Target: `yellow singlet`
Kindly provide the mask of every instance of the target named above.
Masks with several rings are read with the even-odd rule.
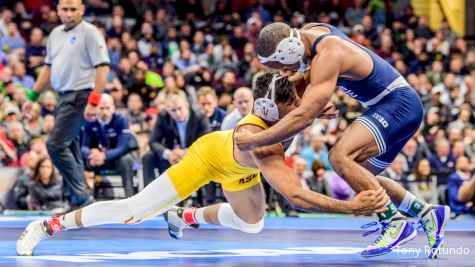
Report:
[[[260,175],[258,169],[245,167],[235,161],[233,151],[234,147],[233,136],[234,130],[218,131],[203,136],[194,142],[180,162],[169,168],[166,172],[174,185],[181,199],[184,199],[204,185],[212,181],[216,182],[221,184],[224,190],[233,192],[243,190],[260,183]],[[248,114],[237,124],[240,125],[252,124],[266,129],[270,127],[260,118],[252,114]]]

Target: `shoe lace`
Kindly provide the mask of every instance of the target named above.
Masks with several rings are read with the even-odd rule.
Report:
[[[395,227],[395,225],[392,225],[391,222],[387,222],[381,221],[383,222],[379,222],[382,226],[375,229],[371,229],[363,233],[363,237],[365,237],[374,233],[380,230],[381,230],[381,233],[380,234],[372,244],[376,244],[380,242],[386,234],[389,228],[391,227]],[[378,223],[378,222],[371,222],[361,226],[361,229],[367,229],[371,227],[376,226]]]

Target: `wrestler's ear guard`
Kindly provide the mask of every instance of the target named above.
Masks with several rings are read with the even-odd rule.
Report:
[[[254,103],[254,110],[256,115],[267,121],[277,121],[279,118],[279,111],[276,103],[275,102],[275,85],[276,81],[284,77],[278,74],[274,74],[270,83],[269,88],[265,97],[256,99]]]

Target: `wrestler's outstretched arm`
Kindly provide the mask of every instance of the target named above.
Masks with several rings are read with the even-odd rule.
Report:
[[[273,146],[262,147],[255,150],[251,153],[255,162],[270,185],[285,197],[291,204],[295,208],[308,211],[318,211],[353,214],[370,214],[383,212],[388,209],[384,207],[390,199],[382,187],[376,191],[371,190],[360,192],[355,198],[350,201],[341,201],[313,191],[303,189],[297,176],[284,162],[284,151],[281,145],[271,145]]]

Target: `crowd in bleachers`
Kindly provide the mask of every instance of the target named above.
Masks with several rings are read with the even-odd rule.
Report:
[[[408,1],[356,0],[305,0],[301,1],[279,0],[162,0],[158,1],[136,0],[113,1],[109,0],[84,0],[86,11],[84,19],[96,25],[105,36],[111,62],[105,91],[113,99],[115,111],[125,117],[136,142],[133,164],[134,172],[141,167],[146,184],[160,172],[179,161],[190,144],[206,132],[232,128],[252,107],[252,87],[256,78],[267,70],[258,60],[254,48],[260,31],[268,22],[283,21],[298,28],[309,22],[320,22],[336,25],[360,45],[370,48],[396,68],[419,94],[424,106],[425,116],[420,129],[383,175],[400,182],[418,197],[432,203],[447,203],[458,213],[475,212],[472,207],[475,190],[475,179],[471,178],[475,167],[474,117],[475,95],[475,47],[454,32],[445,19],[440,29],[432,31],[425,16],[416,16]],[[46,54],[47,35],[60,23],[53,0],[31,1],[26,0],[3,4],[0,19],[0,166],[24,168],[15,188],[17,209],[51,210],[64,207],[67,199],[62,188],[61,177],[52,167],[45,144],[46,139],[54,124],[54,114],[58,95],[52,90],[43,91],[31,117],[23,117],[22,106],[30,94]],[[340,199],[348,199],[354,194],[345,182],[332,171],[328,159],[328,152],[342,132],[364,111],[365,107],[339,90],[332,99],[340,112],[339,119],[317,120],[299,135],[287,153],[289,165],[293,167],[301,179],[302,186]],[[164,131],[168,119],[179,121],[180,114],[174,114],[169,107],[188,109],[190,114],[196,114],[196,122],[207,124],[185,138],[180,131]],[[193,196],[192,205],[206,205],[222,199],[219,186],[212,184]],[[274,192],[268,191],[270,209],[279,206],[289,215],[295,214]],[[192,131],[188,121],[187,132]],[[102,161],[98,155],[93,161]],[[90,142],[82,146],[93,146]]]

